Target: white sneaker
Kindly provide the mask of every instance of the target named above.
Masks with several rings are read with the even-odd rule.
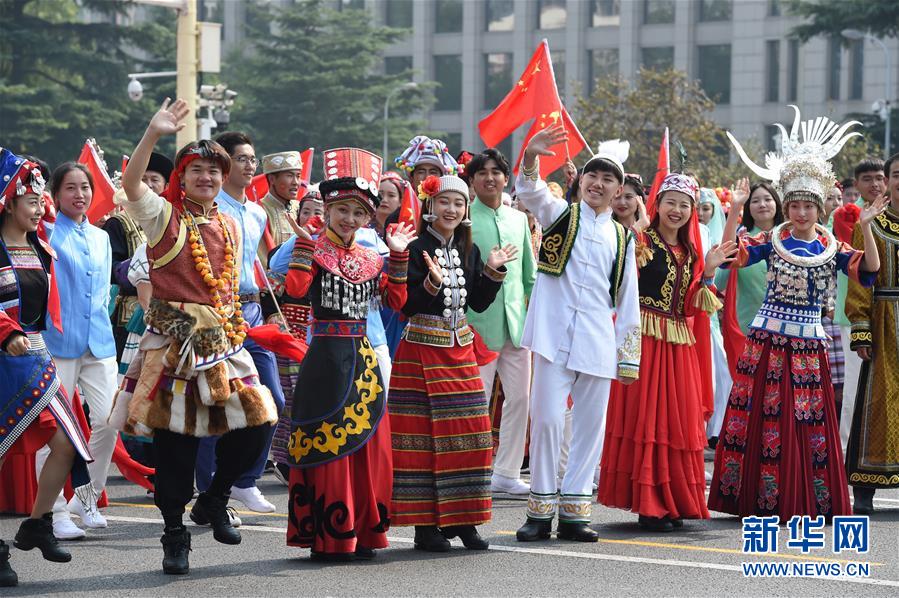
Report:
[[[53,521],[53,535],[59,540],[70,540],[84,538],[86,534],[84,530],[78,527],[67,514],[62,516],[54,516]]]
[[[512,478],[497,474],[493,474],[491,481],[491,492],[504,493],[515,495],[526,495],[530,493],[530,487],[519,478]]]
[[[231,498],[243,503],[251,511],[262,513],[271,513],[276,511],[276,507],[265,498],[256,486],[248,488],[231,487]]]
[[[226,507],[226,512],[228,515],[231,526],[235,528],[239,528],[241,526],[242,522],[236,512],[234,508],[230,507]]]
[[[69,512],[79,517],[84,525],[89,528],[99,529],[108,527],[107,521],[98,509],[95,501],[89,499],[84,501],[76,495],[72,497],[67,506]]]

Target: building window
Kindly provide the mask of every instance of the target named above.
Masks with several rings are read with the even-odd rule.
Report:
[[[644,0],[644,24],[657,24],[674,23],[675,17],[675,4],[674,0]]]
[[[674,48],[670,46],[665,47],[649,47],[641,49],[641,66],[648,69],[659,70],[663,70],[673,68],[674,62]]]
[[[485,67],[484,72],[484,109],[491,110],[501,102],[513,87],[512,61],[514,56],[510,53],[484,54]]]
[[[767,15],[773,17],[781,16],[781,9],[780,0],[768,0],[768,6]]]
[[[862,99],[863,95],[864,45],[864,40],[853,40],[850,44],[849,52],[850,60],[849,100],[855,100]]]
[[[788,86],[787,91],[787,101],[796,101],[798,97],[799,63],[799,41],[796,39],[789,39],[788,44],[787,81]]]
[[[462,16],[463,8],[461,0],[437,0],[435,4],[435,33],[457,33],[462,31]]]
[[[718,104],[729,104],[730,100],[731,76],[731,45],[727,44],[698,46],[698,54],[697,77],[700,81],[702,87],[708,96]]]
[[[764,134],[766,151],[771,152],[777,152],[780,150],[781,140],[781,134],[779,128],[774,125],[766,125],[764,128]]]
[[[616,47],[608,49],[596,49],[588,51],[588,82],[587,89],[591,94],[595,87],[597,80],[618,76],[619,72],[619,51]]]
[[[396,75],[410,71],[413,67],[413,60],[412,56],[393,56],[391,57],[385,57],[384,61],[385,65],[385,74],[390,75]]]
[[[411,28],[413,21],[413,0],[385,0],[385,24],[390,27],[403,28]]]
[[[780,69],[779,57],[780,51],[780,44],[779,40],[770,40],[766,42],[766,68],[767,72],[766,81],[766,102],[775,102],[779,101],[779,91]]]
[[[592,0],[591,5],[592,27],[615,26],[620,26],[620,0]]]
[[[513,0],[487,0],[485,5],[486,15],[486,23],[487,31],[514,31],[514,9]]]
[[[562,99],[565,100],[565,52],[561,50],[552,52],[551,57],[552,65],[554,73],[556,86]]]
[[[698,18],[700,22],[727,21],[731,20],[732,16],[732,0],[700,0]]]
[[[566,27],[567,13],[566,0],[538,0],[538,25],[539,29],[560,29]]]
[[[828,55],[827,64],[828,75],[827,84],[827,98],[831,100],[840,100],[840,86],[841,72],[842,52],[841,41],[839,37],[831,37],[828,40],[827,57]]]
[[[461,55],[435,55],[433,60],[434,70],[434,79],[438,85],[435,91],[436,104],[434,109],[442,111],[460,110],[462,93],[462,62]]]

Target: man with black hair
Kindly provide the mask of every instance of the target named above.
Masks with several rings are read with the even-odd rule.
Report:
[[[502,197],[511,173],[509,162],[497,149],[490,148],[471,158],[466,167],[468,183],[477,195],[471,204],[472,240],[484,256],[488,255],[493,247],[514,244],[521,258],[506,265],[508,271],[495,301],[482,313],[469,313],[469,321],[481,336],[489,349],[499,353],[498,358],[479,369],[484,387],[489,394],[497,374],[502,382],[505,399],[502,408],[499,443],[493,465],[492,491],[524,495],[531,490],[520,478],[520,470],[524,455],[531,379],[531,354],[521,343],[528,300],[536,278],[536,267],[526,213],[503,204]]]
[[[855,185],[854,177],[848,177],[839,182],[842,190],[842,205],[847,205],[851,203],[854,203],[859,199],[860,195]]]
[[[871,157],[863,159],[854,170],[854,186],[862,200],[867,204],[882,196],[886,190],[886,177],[884,171],[884,162],[878,158]]]
[[[866,164],[872,160],[863,161],[856,169],[856,179],[866,203],[888,191],[890,202],[886,211],[875,218],[871,225],[882,265],[873,288],[865,288],[856,282],[850,282],[845,312],[852,323],[851,347],[863,361],[859,381],[846,456],[846,464],[849,484],[853,486],[854,513],[863,515],[874,512],[873,499],[876,489],[899,488],[899,378],[896,373],[899,369],[899,284],[899,187],[899,154],[894,154],[886,162],[881,172],[870,170]],[[864,246],[860,226],[855,227],[852,244],[856,248]]]
[[[639,377],[641,334],[637,271],[632,235],[611,217],[611,201],[622,192],[627,145],[618,141],[601,144],[600,152],[589,159],[572,190],[572,205],[552,195],[539,174],[539,156],[554,155],[552,148],[568,140],[564,127],[556,125],[539,132],[528,142],[515,186],[519,200],[545,229],[538,261],[538,271],[520,343],[534,352],[534,374],[532,387],[530,453],[531,484],[526,523],[516,532],[518,541],[532,541],[549,538],[557,509],[559,514],[558,538],[595,543],[599,535],[590,527],[593,496],[593,476],[599,462],[604,433],[605,418],[612,379],[628,385]],[[557,476],[568,396],[572,399],[572,434],[567,467],[559,490]]]

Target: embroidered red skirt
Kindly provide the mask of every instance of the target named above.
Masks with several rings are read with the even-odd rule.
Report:
[[[709,509],[739,515],[779,515],[783,522],[794,515],[827,516],[851,514],[832,384],[825,343],[821,340],[793,338],[753,329],[748,336],[737,369],[716,451],[714,473],[709,496]]]
[[[391,512],[393,524],[399,526],[438,526],[479,525],[490,521],[492,504],[490,485],[493,443],[487,401],[472,346],[432,347],[402,340],[396,352],[388,400],[393,438],[394,490]]]
[[[386,532],[390,524],[388,509],[392,492],[392,459],[390,443],[391,436],[389,417],[383,417],[374,433],[363,447],[344,457],[321,465],[305,468],[291,468],[289,481],[287,545],[311,548],[313,552],[330,554],[353,553],[358,546],[375,549],[388,547]]]
[[[645,335],[642,340],[640,378],[629,386],[613,383],[606,419],[606,427],[597,500],[606,506],[627,509],[645,516],[696,519],[710,518],[705,502],[705,476],[703,450],[706,444],[705,426],[706,418],[703,406],[697,355],[694,345],[677,345]]]

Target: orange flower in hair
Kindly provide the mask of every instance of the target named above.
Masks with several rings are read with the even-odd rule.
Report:
[[[423,200],[434,197],[440,190],[440,178],[431,174],[421,182],[418,187],[418,199]]]

